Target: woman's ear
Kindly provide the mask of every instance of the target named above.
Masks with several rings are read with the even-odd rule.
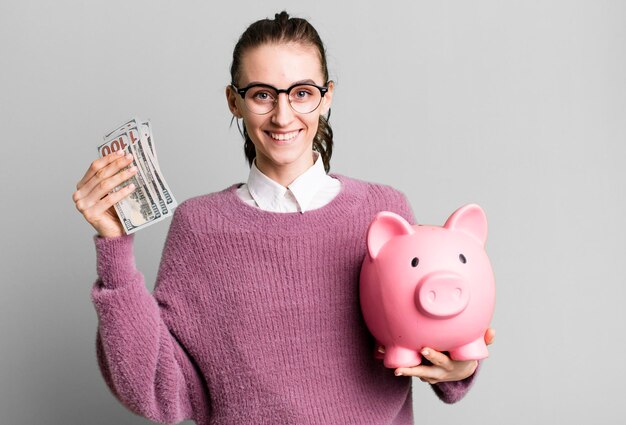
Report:
[[[332,102],[334,90],[334,83],[331,79],[327,84],[328,90],[322,99],[322,104],[321,109],[320,111],[322,115],[326,115],[330,109]]]
[[[238,95],[231,86],[227,86],[225,92],[229,109],[233,115],[237,118],[242,118],[242,115],[237,105],[237,97]]]

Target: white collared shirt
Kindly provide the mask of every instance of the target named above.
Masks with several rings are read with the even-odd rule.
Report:
[[[257,168],[255,159],[250,169],[247,184],[243,184],[237,190],[238,197],[248,204],[266,211],[277,212],[303,212],[323,207],[328,203],[340,192],[341,186],[340,181],[326,174],[323,162],[318,152],[313,151],[314,165],[299,176],[286,188],[268,177]]]

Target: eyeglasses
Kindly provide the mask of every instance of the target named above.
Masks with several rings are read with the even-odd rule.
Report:
[[[261,83],[253,84],[243,88],[238,88],[231,82],[231,87],[240,95],[249,111],[255,114],[262,115],[269,113],[274,109],[278,101],[278,97],[280,93],[286,93],[290,104],[292,108],[295,112],[305,114],[310,113],[317,109],[328,90],[328,86],[320,86],[310,83],[297,83],[286,89],[278,89],[270,85]]]

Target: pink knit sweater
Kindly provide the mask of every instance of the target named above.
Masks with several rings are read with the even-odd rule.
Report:
[[[325,207],[305,213],[271,213],[246,205],[237,197],[235,185],[217,193],[190,199],[178,207],[170,228],[153,294],[147,290],[141,273],[136,270],[132,249],[132,235],[118,238],[96,238],[98,277],[91,295],[98,315],[97,354],[103,377],[114,395],[132,411],[157,422],[174,423],[190,418],[199,424],[412,424],[411,377],[397,377],[373,357],[373,341],[362,321],[358,300],[359,270],[366,251],[365,238],[368,225],[378,211],[390,209],[414,223],[410,207],[403,194],[389,187],[335,175],[342,183],[342,191]],[[436,385],[435,392],[446,402],[455,402],[467,392],[473,377],[463,381]]]

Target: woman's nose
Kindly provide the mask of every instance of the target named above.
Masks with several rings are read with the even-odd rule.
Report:
[[[290,104],[288,96],[286,93],[279,93],[274,109],[272,112],[272,121],[276,124],[281,126],[285,126],[286,124],[290,123],[294,116],[294,112]]]

